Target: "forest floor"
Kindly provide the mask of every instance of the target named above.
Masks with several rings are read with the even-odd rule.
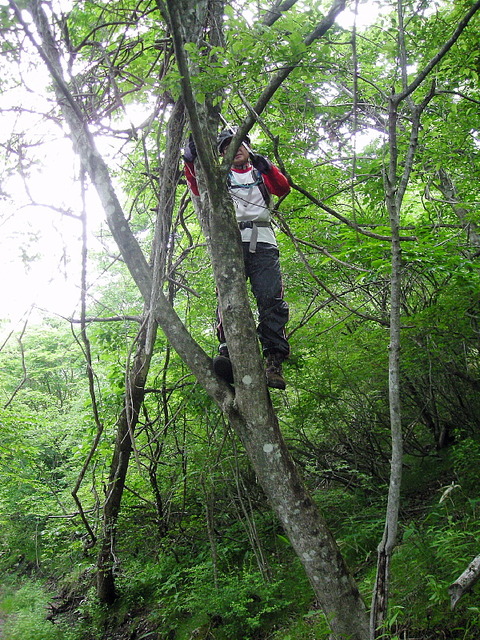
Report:
[[[132,621],[133,623],[126,623],[120,626],[111,633],[106,633],[105,638],[109,640],[131,640],[135,638],[145,638],[149,640],[156,640],[159,636],[156,632],[154,627],[149,621],[140,619],[140,623],[138,620]]]
[[[160,636],[157,625],[148,620],[149,610],[136,610],[127,615],[123,622],[116,623],[111,620],[105,623],[102,631],[99,631],[102,640],[133,640],[141,638],[147,640],[157,640]],[[77,618],[77,612],[75,606],[71,606],[60,613],[50,617],[51,622],[58,622],[62,621],[64,625],[68,627],[70,620],[73,626]],[[0,626],[0,640],[4,640],[3,639]],[[199,640],[203,640],[201,635]]]

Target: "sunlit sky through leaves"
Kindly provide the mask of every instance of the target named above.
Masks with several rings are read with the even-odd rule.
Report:
[[[10,146],[6,150],[7,161],[0,173],[0,259],[3,276],[0,280],[0,319],[18,323],[35,305],[47,313],[68,316],[78,313],[80,296],[81,241],[82,228],[79,218],[82,210],[81,188],[78,163],[61,123],[45,120],[41,114],[49,111],[51,97],[47,90],[50,82],[45,68],[24,64],[21,70],[21,83],[7,90],[3,89],[0,98],[0,124],[3,141],[9,139]],[[360,3],[356,26],[361,28],[372,22],[378,14],[376,2]],[[91,233],[97,228],[103,215],[95,198],[91,195],[87,199],[88,226]],[[350,28],[356,18],[351,11],[345,11],[337,20],[342,27]],[[32,147],[25,147],[33,143],[34,164],[27,163],[26,157],[32,157]],[[12,66],[11,72],[12,80],[17,78],[18,70]],[[31,318],[41,318],[43,314],[35,310]],[[10,72],[4,66],[4,75]]]
[[[0,280],[0,320],[8,320],[18,327],[28,315],[30,322],[40,320],[46,315],[58,314],[68,317],[79,313],[81,278],[82,227],[81,218],[83,207],[79,160],[74,153],[63,122],[53,119],[45,119],[44,114],[52,111],[53,97],[49,91],[50,79],[44,67],[25,64],[21,68],[21,83],[16,83],[17,67],[12,65],[10,87],[4,88],[0,96],[0,125],[5,161],[0,170],[0,262],[3,276]],[[89,189],[85,195],[85,207],[87,222],[87,245],[89,250],[99,250],[95,235],[104,217],[96,195]],[[9,325],[3,327],[4,331],[10,331]]]
[[[73,181],[78,168],[71,146],[60,126],[52,121],[46,121],[40,113],[50,108],[46,96],[48,77],[42,69],[22,68],[22,85],[3,90],[0,96],[0,124],[6,160],[1,170],[0,255],[3,277],[0,282],[0,318],[18,320],[35,304],[54,312],[71,313],[77,293],[71,277],[78,269],[79,252],[78,241],[81,236],[81,225],[78,220],[60,215],[65,208],[74,215],[80,215],[80,191]],[[11,72],[14,79],[18,71],[12,67]]]

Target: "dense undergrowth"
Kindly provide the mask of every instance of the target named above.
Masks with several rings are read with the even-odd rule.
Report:
[[[329,635],[300,564],[265,505],[254,514],[258,548],[249,543],[237,521],[219,523],[214,554],[207,538],[194,531],[198,525],[185,519],[181,536],[177,530],[175,542],[155,535],[153,523],[145,524],[141,541],[136,538],[127,521],[142,518],[142,514],[130,515],[127,508],[119,537],[118,598],[112,608],[98,606],[95,596],[94,557],[79,551],[76,557],[57,546],[56,560],[38,567],[33,559],[2,556],[2,581],[0,607],[4,621],[3,640],[141,640],[189,640],[193,638],[221,640],[321,640]],[[480,634],[480,610],[477,587],[451,611],[447,588],[477,553],[480,534],[477,474],[480,444],[471,438],[428,460],[407,459],[400,542],[393,558],[391,604],[385,638],[433,640],[476,640]],[[316,491],[316,496],[368,603],[374,579],[377,544],[382,531],[384,499],[379,492],[331,487]]]

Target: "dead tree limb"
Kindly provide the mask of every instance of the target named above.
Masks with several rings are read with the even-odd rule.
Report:
[[[458,602],[464,594],[468,592],[480,578],[480,554],[474,558],[465,570],[448,588],[451,600],[451,609],[453,610]]]

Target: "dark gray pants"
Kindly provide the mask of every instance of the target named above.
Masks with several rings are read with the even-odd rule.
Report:
[[[273,245],[265,243],[257,243],[255,254],[249,251],[249,243],[242,243],[246,276],[250,283],[252,292],[256,300],[259,319],[257,331],[262,347],[264,355],[271,353],[280,353],[285,359],[289,354],[290,349],[285,334],[285,328],[289,315],[288,305],[283,298],[283,286],[280,268],[278,248]],[[220,343],[225,344],[225,337],[220,314],[217,308],[218,327],[217,334]]]

